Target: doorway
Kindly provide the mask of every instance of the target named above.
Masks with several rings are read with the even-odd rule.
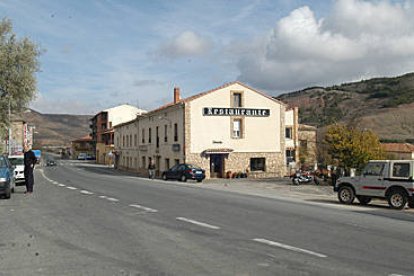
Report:
[[[210,177],[213,178],[222,178],[224,175],[224,155],[222,154],[211,154],[210,157]]]

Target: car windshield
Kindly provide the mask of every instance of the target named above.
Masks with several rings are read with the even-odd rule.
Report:
[[[201,168],[197,166],[189,164],[186,166],[190,169],[202,170],[201,169]]]
[[[10,163],[15,166],[20,165],[24,165],[24,159],[22,158],[9,158]]]
[[[7,163],[4,157],[0,157],[0,167],[2,168],[7,167]]]

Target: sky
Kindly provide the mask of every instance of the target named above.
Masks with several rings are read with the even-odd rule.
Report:
[[[191,96],[237,80],[273,96],[313,86],[327,86],[374,77],[395,76],[414,71],[414,1],[375,0],[371,1],[351,0],[300,1],[292,0],[72,0],[0,0],[0,18],[8,17],[12,22],[14,31],[18,38],[28,37],[43,50],[39,58],[40,70],[37,74],[38,90],[36,99],[30,104],[32,108],[43,113],[74,114],[95,114],[100,111],[121,104],[130,104],[146,110],[154,109],[173,100],[173,87],[180,87],[182,97]]]

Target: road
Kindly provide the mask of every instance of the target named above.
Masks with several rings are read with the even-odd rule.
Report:
[[[113,173],[107,168],[84,162],[61,160],[56,167],[37,168],[35,175],[35,193],[31,196],[23,195],[24,187],[19,187],[10,200],[0,199],[2,223],[0,229],[0,275],[414,275],[414,213],[390,210],[385,208],[361,208],[346,206],[341,207],[290,199],[258,197],[204,188],[201,184],[189,182],[185,185],[172,181],[151,180]]]

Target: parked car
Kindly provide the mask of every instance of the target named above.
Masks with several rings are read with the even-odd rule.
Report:
[[[0,195],[4,195],[7,200],[11,197],[11,193],[14,193],[15,187],[14,172],[14,168],[11,164],[6,156],[0,156]]]
[[[53,159],[47,159],[46,162],[46,166],[56,166],[57,165],[55,160]]]
[[[163,172],[161,177],[165,180],[172,179],[176,179],[180,180],[184,182],[188,179],[195,180],[198,182],[202,182],[203,179],[205,179],[205,171],[202,169],[196,166],[189,164],[177,164],[168,170]]]
[[[334,191],[338,193],[338,198],[341,203],[346,204],[352,204],[356,197],[361,205],[366,205],[374,198],[386,199],[392,209],[403,209],[408,202],[409,208],[414,208],[414,160],[371,160],[367,165],[360,176],[352,177],[342,177],[337,180],[334,187]]]
[[[77,159],[78,160],[87,160],[87,154],[83,152],[82,152],[78,154]]]
[[[24,156],[22,155],[12,155],[8,157],[8,158],[12,166],[14,166],[14,172],[15,182],[16,186],[23,185],[25,184],[24,169]]]

